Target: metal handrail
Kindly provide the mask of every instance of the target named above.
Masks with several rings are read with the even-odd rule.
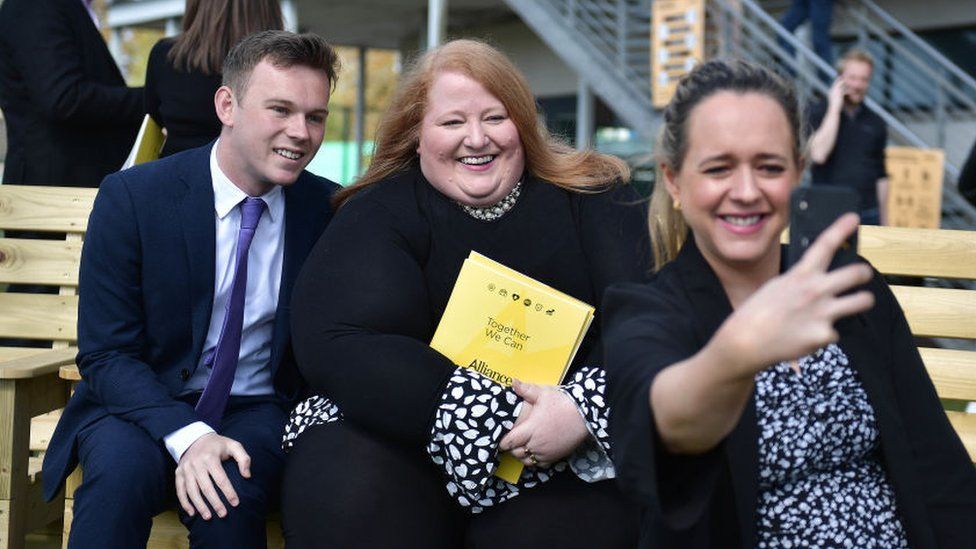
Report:
[[[611,10],[606,1],[590,0],[547,0],[539,3],[549,6],[551,12],[580,33],[593,48],[592,52],[609,65],[617,67],[622,70],[624,78],[627,82],[638,82],[649,81],[649,67],[645,73],[629,60],[630,54],[627,47],[621,47],[621,42],[626,43],[628,36],[628,25],[620,25],[619,15],[622,8],[628,22],[646,20],[645,28],[650,31],[650,2],[646,2],[646,9],[641,10],[639,5],[635,5],[625,0],[615,0],[617,6]],[[636,94],[644,101],[650,102],[651,92],[648,86],[634,86],[627,93]],[[641,68],[646,63],[640,63]],[[646,57],[637,62],[646,60]]]
[[[932,80],[950,96],[952,100],[962,103],[970,110],[976,112],[976,88],[971,95],[951,83],[943,71],[949,71],[948,66],[934,66],[926,62],[904,45],[893,39],[880,25],[868,18],[864,11],[855,9],[847,8],[845,12],[847,16],[853,19],[873,37],[881,42],[895,53],[901,61],[909,61],[915,70],[907,73],[915,86],[916,90],[920,88],[930,90],[934,93],[939,90],[931,88]],[[899,32],[914,45],[925,44],[918,37],[902,26]],[[921,82],[918,71],[923,72],[930,77],[931,81]],[[953,65],[953,76],[962,71]],[[907,80],[901,80],[900,84],[905,85]],[[947,61],[940,54],[939,59]],[[860,0],[866,3],[868,0]],[[919,96],[925,95],[919,92]]]
[[[878,6],[871,0],[857,0],[875,15],[911,42],[917,47],[936,60],[941,68],[947,71],[971,88],[972,92],[976,96],[976,80],[935,49],[896,19]]]

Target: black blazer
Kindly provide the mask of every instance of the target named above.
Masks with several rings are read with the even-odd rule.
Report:
[[[142,90],[127,87],[101,36],[79,0],[5,0],[0,6],[0,108],[4,113],[8,130],[8,147],[3,178],[3,183],[96,187],[104,176],[119,169],[131,148],[143,115]]]
[[[162,157],[191,148],[201,146],[217,138],[221,130],[221,124],[215,112],[214,101],[215,92],[221,86],[222,74],[207,75],[196,71],[188,72],[175,68],[167,57],[173,46],[173,38],[158,41],[151,50],[147,64],[145,94],[145,110],[153,119],[167,130],[167,138],[161,153]]]
[[[199,419],[192,406],[175,398],[198,365],[209,325],[213,301],[216,240],[214,198],[209,162],[211,146],[205,146],[108,176],[100,187],[90,219],[82,257],[79,286],[78,364],[82,377],[55,431],[44,459],[44,494],[50,499],[77,462],[75,437],[81,428],[109,413],[140,426],[156,440]],[[285,202],[285,235],[283,263],[270,362],[277,395],[284,401],[294,401],[303,387],[290,350],[289,307],[292,286],[302,263],[331,217],[330,195],[338,185],[304,171],[295,183],[283,189]]]
[[[694,354],[706,344],[732,310],[719,281],[690,238],[677,257],[647,285],[622,285],[608,289],[604,302],[604,343],[611,415],[611,435],[619,483],[649,510],[642,547],[754,547],[758,481],[758,435],[754,395],[733,432],[714,450],[699,456],[674,456],[665,451],[659,441],[649,407],[649,388],[657,372]],[[838,322],[839,344],[856,370],[874,410],[880,434],[881,455],[912,548],[971,547],[976,535],[976,471],[948,420],[922,363],[902,311],[879,273],[867,286],[877,301],[869,312]]]

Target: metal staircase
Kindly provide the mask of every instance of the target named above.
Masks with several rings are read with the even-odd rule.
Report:
[[[650,26],[651,0],[505,0],[506,4],[570,67],[574,68],[591,89],[614,113],[648,142],[655,133],[658,115],[651,106],[650,73]]]
[[[580,76],[614,113],[647,141],[655,134],[660,116],[651,106],[650,74],[651,0],[505,0],[507,5],[527,23],[567,65],[575,69]],[[851,0],[835,2],[835,21],[845,21],[855,30],[859,46],[871,52],[877,60],[876,74],[867,104],[889,125],[889,138],[893,144],[920,147],[943,147],[946,143],[946,128],[956,120],[976,120],[976,82],[870,0]],[[817,73],[833,76],[837,73],[787,31],[756,0],[706,0],[706,55],[734,55],[770,66],[785,68],[792,73],[802,99],[826,93],[827,85]],[[947,155],[943,203],[943,228],[976,229],[976,209],[962,199],[955,186],[961,159]],[[797,54],[790,56],[778,45],[777,37],[793,45]],[[765,2],[773,9],[787,5],[781,0]]]

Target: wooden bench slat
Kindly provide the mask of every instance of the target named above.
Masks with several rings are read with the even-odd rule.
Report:
[[[912,331],[915,336],[976,339],[976,291],[972,290],[903,286],[892,286],[891,288],[905,313]]]
[[[858,252],[867,259],[882,273],[894,275],[934,277],[961,279],[976,279],[976,231],[929,229],[911,229],[892,227],[860,226]]]
[[[0,229],[36,231],[43,232],[82,233],[86,230],[89,215],[98,189],[87,188],[59,187],[28,185],[0,185]]]
[[[976,401],[976,352],[968,351],[923,347],[919,349],[928,372],[936,387],[937,392],[941,398]]]
[[[48,340],[76,340],[78,300],[77,296],[0,293],[0,330],[0,337]]]
[[[61,349],[29,349],[32,353],[0,362],[0,379],[38,379],[46,375],[59,372],[60,368],[67,365],[73,365],[77,354],[77,347],[68,347]]]
[[[970,414],[963,412],[957,412],[949,411],[946,412],[951,423],[965,446],[971,460],[976,463],[976,414]]]
[[[81,241],[15,239],[9,238],[0,238],[0,283],[60,286],[77,286],[81,249]]]
[[[0,364],[8,361],[46,352],[50,349],[43,348],[8,347],[0,347]]]
[[[31,452],[40,453],[46,451],[57,424],[61,416],[61,410],[56,410],[33,418],[31,422],[30,439],[30,448]]]

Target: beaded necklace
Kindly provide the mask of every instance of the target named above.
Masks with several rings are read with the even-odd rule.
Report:
[[[520,194],[522,181],[520,180],[509,193],[496,204],[478,207],[464,204],[457,202],[461,209],[473,218],[487,222],[495,221],[504,215],[513,208]]]

